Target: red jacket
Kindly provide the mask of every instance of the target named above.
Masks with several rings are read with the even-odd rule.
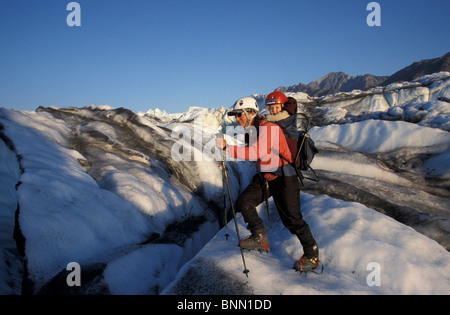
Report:
[[[259,135],[257,141],[249,146],[242,147],[236,146],[229,146],[227,152],[233,158],[257,161],[257,164],[261,172],[268,181],[276,179],[279,176],[272,174],[285,165],[289,163],[279,156],[281,155],[287,159],[291,159],[291,154],[284,134],[281,128],[276,124],[262,120],[259,125]]]

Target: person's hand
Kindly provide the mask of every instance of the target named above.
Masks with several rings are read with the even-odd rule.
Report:
[[[216,146],[221,149],[225,149],[227,145],[226,141],[222,138],[218,137],[220,138],[216,138]]]

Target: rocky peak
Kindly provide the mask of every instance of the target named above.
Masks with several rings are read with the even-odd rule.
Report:
[[[355,77],[353,77],[343,72],[331,72],[319,79],[306,85],[301,83],[300,84],[288,87],[281,87],[277,89],[278,91],[289,92],[303,92],[308,94],[311,96],[320,96],[340,92],[346,92],[358,89],[365,90],[377,86],[388,78],[387,76],[376,76],[368,74]]]

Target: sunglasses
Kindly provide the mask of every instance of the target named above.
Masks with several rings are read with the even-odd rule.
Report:
[[[242,111],[235,114],[236,118],[240,118],[241,116],[245,114],[245,112],[243,109]],[[252,110],[247,110],[247,112],[248,114],[253,113],[255,112]]]

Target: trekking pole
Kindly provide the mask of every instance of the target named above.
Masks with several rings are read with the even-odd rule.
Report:
[[[268,220],[270,221],[269,205],[268,201],[269,189],[268,182],[260,173],[260,178],[262,189],[263,194],[266,206]]]
[[[227,173],[226,168],[225,160],[226,154],[224,149],[223,152],[223,157],[222,162],[224,179],[227,186],[228,194],[230,201],[233,216],[238,239],[238,245],[240,248],[244,269],[243,273],[245,273],[248,279],[248,275],[249,271],[246,266],[243,250],[240,243],[240,237],[238,225],[236,217],[236,215],[233,202]]]
[[[226,192],[225,188],[226,184],[225,179],[225,162],[223,161],[221,166],[222,170],[222,174],[223,190],[224,211],[224,224],[226,229],[226,233],[225,235],[227,242],[228,240],[229,235],[228,232],[228,218],[226,200]]]
[[[270,221],[270,216],[269,205],[268,198],[269,192],[269,188],[268,181],[264,179],[265,193],[264,192],[265,198],[265,202],[267,211],[268,221]]]

